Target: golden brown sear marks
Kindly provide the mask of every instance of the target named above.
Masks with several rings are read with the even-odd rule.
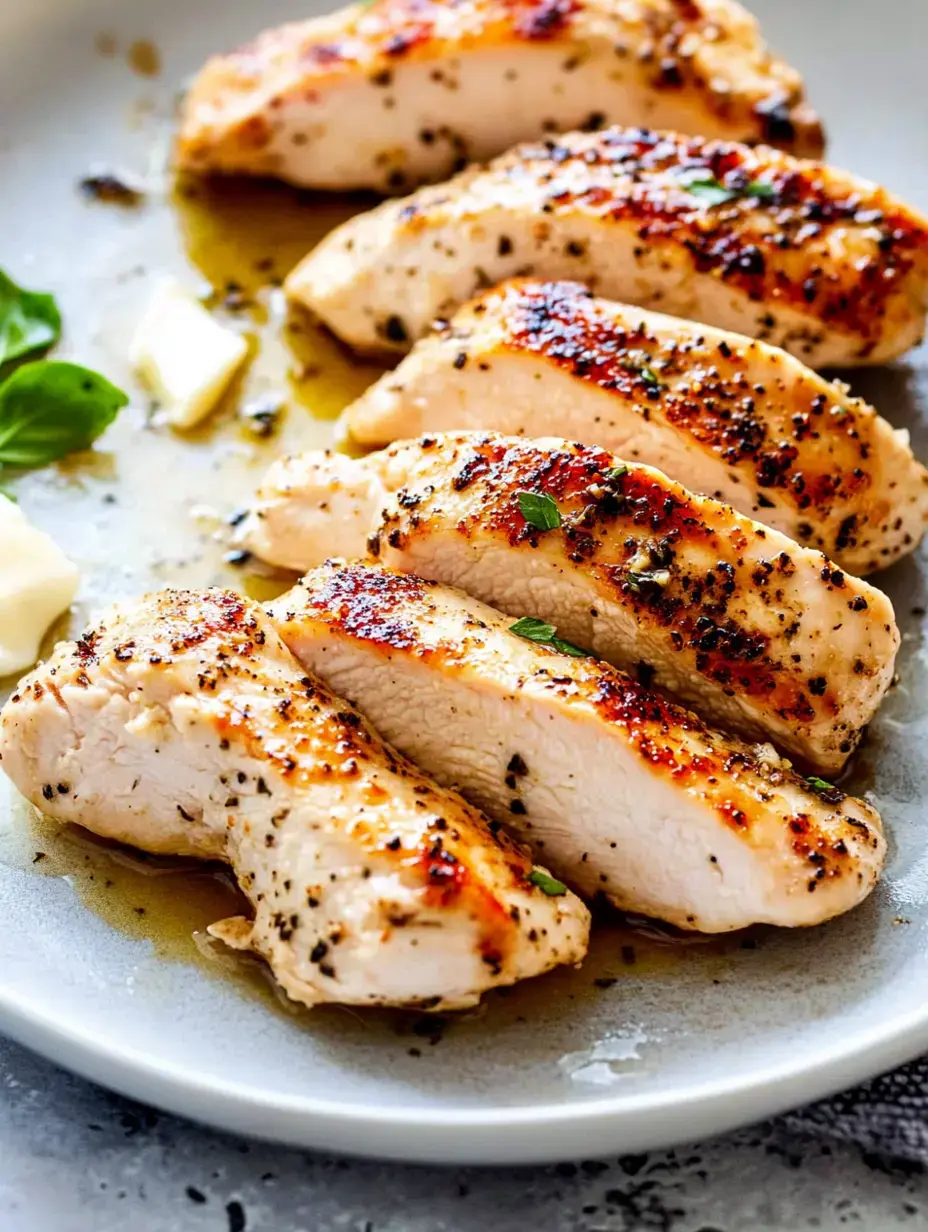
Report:
[[[671,236],[689,252],[695,273],[711,275],[744,292],[751,301],[795,307],[824,325],[862,336],[861,358],[879,341],[886,303],[916,266],[928,276],[928,224],[876,186],[864,193],[859,182],[845,185],[820,164],[791,160],[767,149],[641,129],[616,128],[594,136],[572,135],[522,147],[493,166],[516,179],[536,175],[547,185],[543,214],[575,213],[578,208],[607,220],[635,222],[643,250]],[[851,265],[815,259],[816,246],[824,258],[826,237],[848,232],[873,239],[859,263]],[[406,217],[413,224],[417,210],[411,203]]]
[[[822,153],[825,141],[821,120],[806,102],[801,76],[765,48],[749,15],[737,4],[730,4],[727,25],[718,8],[696,0],[646,0],[617,14],[614,4],[589,0],[452,0],[365,0],[340,31],[307,22],[303,35],[295,25],[268,31],[224,58],[231,83],[237,75],[245,85],[281,57],[281,53],[323,84],[361,70],[373,74],[371,83],[383,90],[392,86],[392,73],[410,60],[437,60],[454,49],[463,55],[483,47],[560,42],[577,50],[565,58],[563,72],[575,72],[582,63],[584,41],[596,34],[603,18],[626,36],[613,47],[618,70],[631,61],[653,91],[678,94],[693,92],[723,122],[753,128],[755,139],[808,157]],[[748,59],[750,74],[733,90],[724,73],[726,41],[740,55],[746,42],[757,43]],[[604,121],[593,114],[589,127],[600,127]]]

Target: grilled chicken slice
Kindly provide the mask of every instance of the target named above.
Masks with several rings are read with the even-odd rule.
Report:
[[[842,767],[891,682],[899,636],[890,602],[882,592],[840,571],[826,557],[746,518],[711,498],[696,496],[651,467],[624,463],[608,452],[559,440],[531,441],[494,434],[459,433],[402,443],[360,461],[312,453],[272,467],[241,532],[244,543],[263,558],[290,568],[310,568],[326,559],[334,525],[342,551],[346,546],[345,525],[370,521],[368,550],[386,565],[457,587],[513,616],[533,618],[556,626],[558,636],[626,670],[637,670],[720,726],[775,743],[818,771],[832,773]],[[380,493],[372,492],[371,475],[379,477]],[[351,554],[363,555],[360,539]]]
[[[210,60],[195,81],[185,103],[177,147],[178,164],[196,171],[272,175],[312,188],[398,191],[452,174],[471,160],[491,158],[516,142],[575,127],[597,128],[607,123],[648,124],[728,139],[770,142],[804,155],[818,155],[824,146],[820,119],[805,102],[801,77],[767,50],[755,20],[734,0],[476,0],[448,5],[428,0],[375,0],[267,32],[237,52]]]
[[[913,457],[906,432],[896,431],[841,383],[826,381],[788,354],[759,341],[599,299],[578,283],[525,280],[501,285],[470,302],[438,330],[419,342],[394,372],[387,373],[345,412],[345,424],[357,442],[378,446],[426,432],[481,428],[528,436],[560,435],[597,444],[624,457],[647,463],[826,554],[858,576],[886,566],[916,547],[928,522],[928,473]]]
[[[903,353],[921,337],[928,303],[928,220],[870,183],[814,162],[803,162],[773,150],[641,130],[614,128],[597,134],[575,133],[516,148],[492,163],[357,216],[332,232],[288,277],[289,297],[307,306],[345,341],[360,350],[403,350],[477,291],[516,275],[580,279],[601,295],[745,334],[787,349],[815,367],[883,362]]]
[[[693,715],[597,660],[571,657],[514,635],[498,612],[457,591],[373,565],[333,563],[319,568],[269,607],[278,634],[303,664],[357,703],[393,743],[441,782],[458,786],[472,801],[533,847],[535,854],[586,897],[602,892],[618,907],[667,920],[682,928],[718,933],[759,922],[789,926],[817,924],[858,904],[876,883],[885,850],[879,818],[871,807],[832,788],[810,786],[767,746],[751,746],[714,731]]]
[[[299,1003],[404,1004],[450,1008],[473,1004],[482,992],[584,956],[589,913],[573,895],[549,896],[534,884],[531,862],[457,795],[439,787],[391,750],[353,709],[307,675],[281,642],[261,607],[227,591],[168,591],[113,610],[77,642],[64,644],[22,683],[0,717],[0,763],[26,797],[52,817],[149,850],[228,860],[253,905],[256,918],[225,920],[211,929],[230,944],[263,955],[284,991]]]

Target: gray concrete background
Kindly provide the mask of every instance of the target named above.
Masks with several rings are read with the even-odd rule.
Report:
[[[336,1159],[220,1135],[105,1092],[0,1039],[0,1232],[530,1232],[831,1232],[854,1227],[876,1232],[928,1229],[928,1182],[921,1168],[892,1166],[847,1147],[785,1138],[771,1126],[676,1150],[535,1169],[455,1169],[419,1168]]]

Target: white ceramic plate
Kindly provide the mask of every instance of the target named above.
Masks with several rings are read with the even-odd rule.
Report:
[[[857,766],[853,783],[881,808],[894,842],[887,877],[872,901],[850,917],[809,934],[765,933],[710,946],[665,947],[604,933],[585,972],[547,977],[451,1024],[440,1043],[409,1018],[328,1010],[295,1018],[280,1011],[248,981],[199,959],[189,935],[220,909],[218,889],[186,874],[144,875],[30,825],[22,807],[0,788],[0,1028],[58,1061],[121,1091],[221,1126],[316,1147],[414,1160],[528,1162],[641,1149],[728,1128],[829,1093],[928,1048],[928,841],[926,837],[928,694],[919,608],[925,604],[925,566],[917,558],[884,578],[906,631],[899,677]],[[161,171],[174,93],[207,53],[249,38],[259,26],[306,13],[312,2],[228,0],[29,0],[0,8],[0,263],[27,284],[56,290],[68,323],[65,350],[127,382],[124,355],[131,326],[161,273],[241,282],[258,297],[263,348],[245,394],[289,387],[294,400],[279,440],[253,446],[228,414],[199,438],[185,441],[146,427],[141,395],[90,459],[20,482],[21,503],[81,562],[84,584],[74,625],[105,600],[151,585],[229,581],[214,534],[221,513],[245,498],[274,450],[328,439],[331,414],[373,376],[321,335],[299,336],[300,362],[287,350],[269,281],[347,210],[345,205],[260,189],[173,205],[164,197]],[[928,8],[907,1],[754,0],[773,42],[801,66],[832,133],[832,157],[928,207],[928,94],[923,87]],[[923,350],[902,366],[854,379],[896,424],[911,427],[918,452],[928,457],[928,429],[919,411],[928,383]],[[153,189],[141,211],[127,212],[82,201],[75,184],[99,163],[144,173]],[[130,44],[153,39],[163,63],[158,77],[140,75],[150,57]],[[276,259],[274,271],[255,269],[265,255]]]

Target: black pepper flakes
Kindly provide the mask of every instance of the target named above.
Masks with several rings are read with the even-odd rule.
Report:
[[[409,342],[409,335],[402,318],[397,315],[390,315],[383,323],[379,331],[386,340],[396,344],[401,345]]]
[[[233,1200],[228,1203],[226,1207],[226,1211],[228,1219],[228,1232],[245,1232],[247,1225],[246,1217],[244,1209],[241,1203],[237,1200]]]

